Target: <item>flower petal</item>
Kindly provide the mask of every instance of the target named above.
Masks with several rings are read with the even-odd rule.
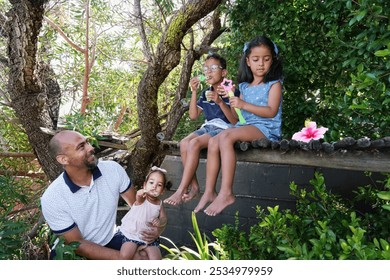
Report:
[[[301,131],[296,133],[295,133],[292,138],[293,140],[305,142],[309,142],[310,140],[311,139],[307,137],[307,134],[306,134]]]
[[[309,122],[307,126],[307,128],[309,128],[316,129],[317,127],[316,122]]]

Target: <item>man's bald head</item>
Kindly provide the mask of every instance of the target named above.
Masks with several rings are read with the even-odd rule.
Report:
[[[55,159],[59,154],[64,153],[63,148],[64,144],[68,142],[69,139],[77,135],[82,136],[81,134],[75,131],[69,130],[62,130],[54,135],[50,141],[49,144],[49,152]]]

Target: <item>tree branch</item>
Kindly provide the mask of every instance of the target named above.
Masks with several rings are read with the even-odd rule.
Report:
[[[143,53],[149,63],[153,64],[154,63],[153,58],[153,56],[150,50],[150,46],[146,35],[144,26],[142,13],[141,9],[140,0],[135,0],[134,3],[134,8],[136,21],[140,35],[142,41],[143,47]]]
[[[34,153],[30,152],[18,152],[20,153],[12,152],[0,152],[0,157],[14,157],[18,158],[19,157],[23,157],[36,158],[36,155]]]
[[[2,37],[6,37],[8,32],[7,32],[6,28],[7,30],[7,17],[2,13],[0,13],[0,36]]]
[[[63,37],[66,42],[70,44],[70,46],[79,51],[82,53],[85,53],[86,51],[86,49],[84,49],[79,46],[72,41],[70,39],[62,30],[61,28],[48,18],[45,16],[44,15],[44,20],[54,29]]]

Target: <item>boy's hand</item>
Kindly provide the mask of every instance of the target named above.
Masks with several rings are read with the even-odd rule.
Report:
[[[218,104],[223,100],[220,97],[218,92],[216,91],[206,91],[207,95],[206,96],[207,100],[212,101]]]
[[[200,81],[198,77],[193,77],[190,81],[190,87],[192,92],[196,92],[198,87],[199,87]]]
[[[221,85],[219,85],[216,90],[217,91],[219,96],[222,98],[229,98],[228,92],[226,91],[225,90]],[[232,89],[234,93],[235,88],[233,85],[233,88]]]

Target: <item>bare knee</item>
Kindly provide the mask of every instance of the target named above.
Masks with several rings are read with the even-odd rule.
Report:
[[[214,152],[219,151],[219,139],[216,137],[214,137],[210,139],[208,143],[208,149],[210,152]]]
[[[202,143],[198,138],[195,138],[191,140],[187,146],[187,151],[190,152],[201,152],[199,151],[203,148]]]
[[[224,147],[234,146],[232,145],[237,141],[233,138],[233,134],[228,130],[226,131],[224,131],[223,137],[219,137],[219,146]]]
[[[180,150],[182,152],[186,152],[188,150],[188,146],[190,141],[190,139],[184,138],[186,139],[181,140],[179,144]]]

